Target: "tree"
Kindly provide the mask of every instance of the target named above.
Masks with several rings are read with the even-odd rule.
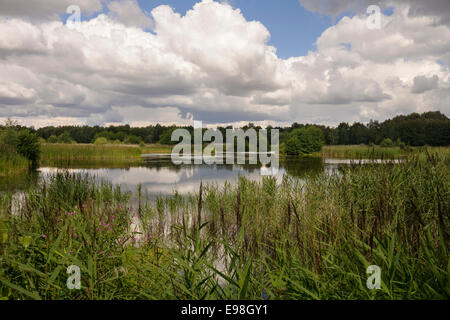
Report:
[[[349,132],[350,129],[348,124],[346,123],[340,123],[337,129],[339,138],[339,140],[338,140],[340,145],[345,145],[349,144],[350,141]]]
[[[174,145],[178,143],[176,141],[172,141],[171,138],[173,131],[177,128],[175,127],[171,127],[173,128],[169,128],[169,130],[166,130],[160,137],[159,143],[165,145]]]
[[[321,129],[315,126],[311,126],[293,130],[289,135],[289,137],[286,143],[286,152],[290,155],[312,154],[312,153],[320,151],[325,141],[323,133]]]
[[[31,133],[27,130],[23,130],[18,133],[18,139],[17,152],[29,160],[35,165],[39,159],[40,153],[40,148],[39,137],[35,134]]]
[[[72,141],[72,139],[70,135],[67,131],[63,132],[58,138],[58,143],[70,144]]]
[[[126,144],[141,144],[139,143],[143,140],[141,139],[143,138],[132,135],[129,135],[131,136],[128,136],[124,142]]]
[[[287,154],[289,155],[296,156],[300,155],[301,151],[301,144],[299,138],[295,135],[291,135],[293,136],[290,136],[286,143],[285,149]]]
[[[4,128],[0,133],[0,144],[8,145],[14,147],[12,148],[16,148],[19,141],[18,140],[18,134],[17,130],[18,124],[17,122],[10,119],[7,119],[5,123]]]
[[[324,138],[322,130],[315,126],[310,126],[310,127],[299,129],[301,133],[299,139],[300,137],[301,148],[301,152],[305,154],[310,154],[314,152],[320,152],[324,143]]]

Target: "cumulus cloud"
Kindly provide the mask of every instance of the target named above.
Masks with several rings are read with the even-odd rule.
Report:
[[[407,8],[409,17],[415,17],[424,16],[431,17],[434,21],[436,23],[450,24],[450,6],[448,0],[430,0],[426,1],[420,0],[379,0],[375,2],[372,0],[299,0],[300,4],[309,10],[315,12],[317,12],[335,17],[346,12],[365,13],[367,9],[370,5],[379,5],[382,9],[386,9],[390,7],[403,8]]]
[[[83,21],[77,30],[71,30],[58,18],[51,18],[45,13],[35,15],[46,18],[41,21],[26,19],[27,11],[19,6],[9,19],[0,20],[0,118],[15,117],[28,124],[34,120],[37,126],[47,123],[45,119],[60,119],[62,123],[114,124],[125,123],[140,125],[159,122],[187,124],[193,118],[213,123],[228,123],[244,121],[272,121],[278,123],[293,121],[335,124],[341,121],[364,121],[387,118],[398,113],[437,109],[449,114],[450,91],[448,65],[450,54],[450,27],[427,15],[411,14],[411,8],[399,5],[391,16],[383,16],[381,30],[368,30],[365,13],[346,17],[325,31],[317,40],[317,50],[305,56],[282,59],[277,56],[276,49],[268,44],[271,32],[258,21],[247,21],[241,12],[227,4],[209,0],[199,2],[183,16],[168,6],[158,6],[149,14],[142,11],[135,0],[107,1],[105,12]],[[83,0],[95,11],[94,1]],[[53,6],[51,11],[59,11],[55,3],[48,0]],[[340,6],[332,10],[339,13]],[[151,26],[152,32],[145,31]]]
[[[65,13],[68,7],[72,5],[78,5],[85,16],[102,10],[102,5],[101,0],[41,0],[37,1],[23,0],[2,0],[0,4],[0,16],[7,17],[19,17],[23,19],[34,21],[40,21],[57,19],[60,14]]]
[[[411,92],[416,94],[420,94],[433,89],[437,88],[439,80],[438,76],[436,75],[431,76],[433,77],[428,78],[424,76],[416,76],[413,81],[414,82],[412,87]]]
[[[142,11],[137,2],[137,0],[124,0],[122,1],[113,1],[108,3],[109,15],[114,19],[128,26],[137,26],[143,28],[153,28],[153,22],[151,18]]]

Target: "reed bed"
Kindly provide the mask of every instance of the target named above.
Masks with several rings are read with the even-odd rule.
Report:
[[[138,163],[142,163],[141,154],[167,153],[171,152],[171,146],[153,145],[138,146],[136,145],[105,145],[83,144],[42,144],[41,165],[54,165],[70,167],[75,164],[79,165],[83,163],[90,162],[112,165]]]
[[[299,179],[285,177],[279,185],[274,178],[264,178],[260,183],[241,178],[237,185],[201,185],[198,193],[183,197],[176,194],[149,202],[144,190],[138,187],[136,202],[132,204],[132,195],[106,182],[84,175],[59,172],[44,183],[32,185],[19,196],[6,193],[0,194],[0,235],[2,255],[0,261],[0,295],[5,299],[450,299],[450,264],[448,259],[450,226],[449,176],[450,156],[434,153],[421,156],[413,156],[400,163],[351,165],[333,174],[315,174]],[[81,268],[82,289],[77,290],[66,289],[67,267],[74,264]],[[369,290],[366,286],[368,265],[378,265],[381,269],[382,285],[380,290]]]
[[[414,153],[414,151],[419,151],[418,148],[410,148],[402,150],[400,147],[382,147],[378,146],[358,145],[340,145],[336,146],[324,146],[319,155],[323,157],[334,158],[359,159],[364,158],[369,159],[373,158],[378,159],[397,159],[408,155]]]
[[[0,144],[0,177],[5,177],[20,174],[27,173],[30,163],[27,159],[20,155],[14,150],[9,146]]]

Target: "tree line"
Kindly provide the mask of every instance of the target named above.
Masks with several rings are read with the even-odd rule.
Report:
[[[335,145],[375,144],[385,144],[417,146],[429,145],[434,146],[450,146],[450,119],[440,112],[413,113],[408,115],[400,115],[382,122],[372,121],[366,124],[358,122],[352,124],[346,123],[340,123],[337,127],[309,124],[294,123],[288,127],[275,127],[280,132],[280,142],[293,150],[300,145],[316,146],[320,144]],[[99,126],[50,126],[37,129],[22,127],[16,124],[17,130],[26,129],[38,136],[42,142],[55,143],[93,143],[98,141],[121,144],[138,144],[142,143],[151,144],[159,143],[168,145],[178,143],[170,141],[173,130],[181,127],[173,126],[162,126],[158,124],[145,127],[132,127],[127,125],[103,127]],[[262,129],[250,123],[242,128],[245,130],[249,128]],[[231,127],[217,127],[224,134]],[[193,126],[183,127],[193,133]],[[266,129],[269,131],[274,128],[270,126]]]

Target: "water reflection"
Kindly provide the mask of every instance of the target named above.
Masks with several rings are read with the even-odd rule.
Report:
[[[140,183],[143,191],[148,193],[150,198],[171,195],[176,191],[181,195],[185,195],[198,191],[200,183],[222,185],[227,181],[233,184],[237,182],[239,176],[244,176],[251,180],[258,181],[262,179],[260,172],[261,165],[208,165],[204,164],[200,165],[174,165],[169,158],[163,158],[159,157],[152,158],[147,158],[144,165],[121,168],[98,167],[94,164],[90,168],[86,165],[82,167],[78,166],[72,166],[65,168],[71,172],[81,172],[90,174],[113,183],[122,185],[125,190],[131,191],[135,191]],[[318,158],[308,158],[306,159],[286,159],[280,163],[280,169],[275,177],[279,182],[285,174],[292,176],[301,177],[307,174],[321,172],[326,169],[333,170],[335,166],[327,167],[322,159]],[[60,167],[43,167],[39,169],[40,174],[43,178],[60,170]]]
[[[106,180],[117,185],[121,185],[124,190],[135,192],[140,183],[143,191],[148,193],[149,197],[153,199],[159,196],[166,196],[171,195],[176,191],[182,195],[197,192],[201,181],[205,184],[216,184],[220,186],[227,182],[235,184],[240,176],[244,176],[251,180],[258,181],[262,179],[260,165],[225,165],[193,165],[174,165],[169,156],[158,155],[153,157],[147,157],[144,163],[135,163],[109,164],[105,162],[73,162],[65,165],[56,163],[39,168],[36,172],[9,180],[0,180],[0,190],[5,191],[21,190],[31,183],[35,183],[62,169],[77,173],[87,173],[100,179]],[[280,167],[275,177],[280,182],[284,175],[303,178],[308,175],[324,172],[328,173],[335,172],[341,166],[349,164],[351,160],[340,160],[316,158],[282,158],[280,162]]]

